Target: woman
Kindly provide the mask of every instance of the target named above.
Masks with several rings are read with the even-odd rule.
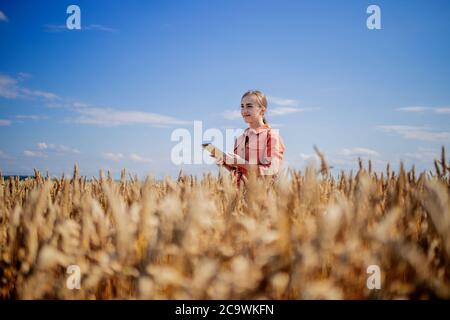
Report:
[[[234,154],[245,160],[245,163],[237,161],[233,163],[225,163],[224,159],[217,164],[223,165],[237,177],[237,183],[239,187],[242,181],[246,183],[250,169],[254,170],[257,176],[270,176],[275,178],[281,169],[285,147],[282,139],[277,130],[270,127],[264,115],[267,110],[267,101],[266,97],[261,91],[253,90],[249,90],[241,97],[241,114],[244,120],[249,126],[235,141],[234,146]]]

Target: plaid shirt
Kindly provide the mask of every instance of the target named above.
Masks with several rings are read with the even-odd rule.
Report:
[[[257,129],[247,128],[240,136],[236,138],[234,145],[234,153],[244,159],[251,164],[257,164],[258,170],[258,174],[261,176],[271,176],[276,177],[282,165],[283,157],[285,148],[284,143],[277,129],[271,128],[267,123]],[[225,164],[223,165],[227,168],[237,177],[238,185],[239,186],[243,176],[247,177],[248,175],[247,169],[240,167],[233,167]]]

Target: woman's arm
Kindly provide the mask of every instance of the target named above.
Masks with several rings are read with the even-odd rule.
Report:
[[[228,170],[231,172],[233,172],[237,169],[236,168],[225,163],[221,164]]]
[[[227,164],[226,162],[226,158],[217,159],[214,150],[213,151],[210,156],[216,158],[216,164],[219,165],[223,166],[229,171],[233,173],[236,169],[236,167],[232,165]]]
[[[243,161],[243,159],[239,162],[240,161],[228,164],[232,167],[237,167],[245,169],[249,171],[254,170],[261,176],[268,175],[274,175],[278,173],[280,169],[283,158],[284,150],[284,143],[282,139],[277,132],[271,130],[267,137],[266,154],[264,160],[265,163],[251,164],[247,161]]]
[[[283,141],[280,135],[276,132],[271,130],[268,135],[266,152],[266,158],[268,163],[262,164],[258,166],[259,174],[262,175],[274,175],[278,173],[280,169],[282,163],[285,146]]]

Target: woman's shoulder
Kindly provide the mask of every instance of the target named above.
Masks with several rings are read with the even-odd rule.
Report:
[[[275,141],[275,142],[280,144],[283,149],[284,147],[284,141],[280,133],[280,131],[279,129],[270,127],[270,128],[268,131],[268,135],[270,135],[270,140]]]
[[[270,126],[269,126],[267,131],[271,136],[275,136],[281,138],[280,130],[278,128],[274,128]]]

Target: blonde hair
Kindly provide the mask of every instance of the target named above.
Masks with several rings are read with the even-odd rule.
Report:
[[[249,95],[254,95],[256,98],[260,106],[265,108],[266,111],[267,109],[267,99],[265,95],[265,94],[258,90],[248,90],[248,91],[244,93],[241,99],[241,100],[245,97]],[[263,118],[263,123],[267,125],[267,121],[264,115]]]

